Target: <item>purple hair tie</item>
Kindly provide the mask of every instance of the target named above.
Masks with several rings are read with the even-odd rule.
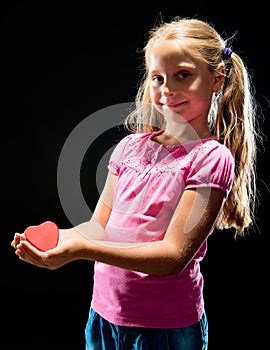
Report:
[[[231,57],[232,51],[230,48],[227,47],[223,50],[222,55],[222,59],[225,61],[229,59]]]

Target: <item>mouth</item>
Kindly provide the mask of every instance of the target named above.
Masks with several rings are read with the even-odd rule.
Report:
[[[163,105],[169,108],[176,108],[185,104],[186,104],[186,101],[183,101],[179,102],[166,103]]]

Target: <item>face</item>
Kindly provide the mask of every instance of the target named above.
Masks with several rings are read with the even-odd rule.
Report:
[[[169,110],[175,113],[168,113],[175,116],[173,118],[182,117],[178,119],[184,120],[192,124],[200,122],[206,124],[209,111],[211,104],[213,93],[220,90],[222,83],[222,75],[217,72],[210,72],[207,65],[202,61],[194,58],[184,53],[179,44],[174,41],[170,40],[155,45],[150,54],[148,62],[148,70],[150,82],[150,94],[151,100],[159,112],[166,116]]]

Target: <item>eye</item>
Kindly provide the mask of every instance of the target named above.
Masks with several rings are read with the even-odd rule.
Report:
[[[178,72],[177,72],[176,76],[178,77],[176,78],[183,79],[184,79],[190,76],[191,74],[190,72],[185,70],[186,71],[182,70]]]
[[[156,75],[152,77],[152,81],[155,83],[159,84],[163,83],[164,79],[163,77],[159,75]]]

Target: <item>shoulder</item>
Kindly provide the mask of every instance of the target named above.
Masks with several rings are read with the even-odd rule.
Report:
[[[203,140],[196,145],[192,150],[193,154],[191,158],[191,169],[196,169],[200,168],[202,172],[203,171],[209,172],[212,174],[224,173],[228,173],[232,174],[234,171],[234,164],[235,166],[234,158],[230,150],[225,145],[220,143],[217,139],[213,138],[207,140]]]
[[[195,153],[199,154],[208,158],[209,160],[213,158],[213,160],[225,160],[231,163],[234,163],[234,158],[231,152],[228,147],[223,144],[221,144],[216,138],[212,138],[207,140],[202,140],[202,142],[198,143]]]
[[[139,140],[149,139],[147,138],[151,137],[151,133],[130,133],[122,138],[119,143],[128,143],[135,142]]]
[[[132,150],[134,151],[146,146],[148,144],[148,140],[152,138],[153,133],[132,133],[123,137],[117,145],[117,147],[123,149],[123,146],[127,152],[128,151]]]
[[[215,139],[203,140],[203,142],[197,144],[192,150],[193,154],[190,160],[191,160],[186,180],[187,188],[200,187],[204,187],[206,186],[223,190],[227,196],[232,186],[234,175],[234,159],[232,154],[228,148]]]
[[[145,134],[139,133],[132,133],[123,137],[115,146],[111,156],[111,161],[115,161],[119,163],[122,160],[127,157],[131,157],[140,152],[144,149],[147,142],[143,142],[143,141],[147,141],[150,136],[149,134],[143,133]]]
[[[223,144],[222,144],[217,140],[212,140],[210,155],[212,154],[214,156],[219,158],[220,159],[227,160],[225,161],[234,164],[234,158],[229,148]]]

